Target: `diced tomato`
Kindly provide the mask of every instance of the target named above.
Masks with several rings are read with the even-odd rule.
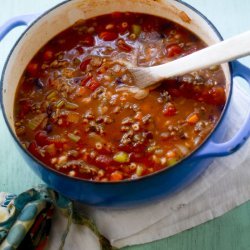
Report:
[[[141,152],[131,152],[130,155],[130,160],[133,161],[141,161],[144,157],[145,159],[145,154]]]
[[[188,98],[192,98],[194,97],[194,93],[193,84],[184,83],[182,84],[181,84],[180,88],[179,88],[183,96],[187,97]]]
[[[28,73],[32,76],[37,76],[38,70],[38,63],[32,62],[30,63],[29,63],[26,69]]]
[[[176,45],[171,45],[166,47],[167,53],[167,57],[169,58],[177,56],[182,53],[182,48],[178,45],[174,44]]]
[[[114,12],[111,14],[113,19],[120,19],[121,18],[123,14],[120,12]]]
[[[44,131],[41,131],[37,132],[35,136],[35,140],[37,144],[37,145],[42,146],[49,145],[50,143],[50,141],[46,132]]]
[[[24,93],[28,93],[33,90],[34,85],[30,83],[32,82],[26,79],[25,80],[22,84],[22,90]]]
[[[50,144],[55,144],[55,146],[57,149],[64,148],[65,145],[67,145],[63,142],[62,141],[60,137],[59,136],[55,136],[53,137],[49,137],[49,140]]]
[[[95,40],[93,36],[89,34],[84,34],[80,39],[82,45],[85,46],[90,47],[95,45]]]
[[[145,32],[149,32],[153,31],[154,28],[152,22],[148,20],[146,21],[144,21],[142,25],[142,30]]]
[[[40,151],[39,153],[38,147],[36,143],[36,141],[35,143],[34,141],[30,143],[28,147],[28,151],[37,158],[39,158],[37,159],[41,158]]]
[[[169,102],[166,104],[165,105],[163,109],[163,114],[166,116],[172,116],[176,114],[177,110],[174,105],[175,104],[173,104]]]
[[[82,47],[78,46],[77,48],[76,46],[76,50],[77,50],[79,54],[83,54],[85,51]]]
[[[128,32],[129,26],[130,25],[126,22],[122,22],[118,25],[117,26],[118,31],[120,34],[124,34],[127,30]]]
[[[144,152],[146,149],[146,145],[148,142],[148,140],[146,140],[145,139],[144,144],[134,144],[133,146],[133,150],[135,153]]]
[[[113,162],[113,158],[111,156],[105,155],[98,155],[95,159],[95,164],[100,167],[104,167],[104,168],[108,166]]]
[[[214,87],[208,92],[210,97],[209,101],[208,99],[209,103],[216,105],[221,105],[225,104],[226,100],[226,98],[225,91],[223,87]]]
[[[123,39],[119,39],[117,42],[117,45],[120,50],[127,52],[131,52],[132,51],[132,47],[126,43]]]
[[[149,157],[144,157],[140,162],[146,166],[148,166],[155,167],[156,165],[155,161],[151,159],[153,158]]]
[[[48,61],[52,59],[53,59],[54,55],[54,52],[52,50],[48,49],[44,52],[43,57],[43,59],[46,61]]]
[[[88,82],[86,85],[86,87],[93,91],[97,89],[100,85],[100,83],[98,82],[93,78],[89,81]]]
[[[119,147],[120,150],[130,153],[128,152],[134,152],[135,154],[140,153],[145,151],[147,142],[149,141],[147,140],[145,140],[143,144],[138,143],[130,144],[125,144],[127,145],[120,144]],[[132,157],[133,159],[133,156]]]
[[[143,31],[147,32],[151,32],[159,29],[160,24],[158,20],[154,20],[153,23],[151,17],[147,16],[146,18],[145,16],[143,23],[141,25]]]
[[[99,36],[102,40],[107,41],[112,41],[116,39],[117,39],[118,35],[116,32],[114,32],[104,31],[100,33]]]
[[[64,143],[59,139],[61,138],[56,136],[52,137],[49,137],[46,131],[41,131],[37,132],[35,136],[35,140],[37,144],[38,145],[42,147],[46,145],[54,144],[56,148],[62,148]]]
[[[21,119],[22,118],[31,110],[31,101],[25,100],[23,100],[19,102],[20,104],[20,111],[19,115]]]
[[[171,97],[172,96],[177,97],[181,96],[181,91],[179,89],[175,88],[169,88],[168,91]]]
[[[98,149],[98,152],[101,154],[110,154],[112,151],[112,149],[106,146],[105,146],[100,149]]]
[[[86,78],[82,79],[81,84],[82,86],[86,86],[87,84],[90,80],[91,78],[92,80],[92,76],[87,76]]]
[[[88,58],[83,61],[82,62],[80,65],[80,70],[82,71],[86,71],[87,67],[89,64],[91,60],[91,58]]]

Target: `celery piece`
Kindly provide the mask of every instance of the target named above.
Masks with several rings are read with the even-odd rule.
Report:
[[[73,142],[78,142],[81,138],[81,137],[72,133],[69,133],[68,136]]]
[[[133,33],[138,37],[140,35],[141,31],[141,26],[136,24],[133,24],[132,27],[132,33]]]
[[[61,99],[56,103],[55,107],[56,105],[56,108],[60,108],[58,109],[62,108],[65,102],[63,99]]]
[[[47,97],[47,100],[50,100],[56,97],[57,95],[57,91],[52,91],[47,95],[46,99]]]
[[[66,110],[67,109],[74,110],[78,108],[79,106],[77,104],[69,102],[66,102],[65,105]]]
[[[175,158],[169,158],[167,162],[168,162],[168,166],[170,167],[176,164],[177,163],[177,159]]]
[[[144,169],[142,165],[137,165],[136,171],[136,175],[139,176],[141,176],[143,172]]]
[[[46,114],[42,113],[43,114],[39,114],[30,120],[28,122],[28,126],[31,130],[35,130],[43,121],[47,116]]]
[[[122,163],[129,162],[129,155],[125,152],[122,151],[117,153],[113,156],[113,160],[117,162]]]

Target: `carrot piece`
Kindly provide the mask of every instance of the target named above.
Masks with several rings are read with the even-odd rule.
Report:
[[[51,50],[49,49],[45,51],[43,55],[43,59],[46,61],[48,61],[52,59],[53,59],[54,55],[54,52]]]
[[[114,171],[110,176],[110,181],[119,181],[123,179],[123,177],[122,173],[118,171]]]
[[[69,113],[67,117],[67,121],[71,123],[78,123],[80,118],[80,115],[78,113],[72,112],[70,113]]]
[[[26,69],[29,74],[34,77],[35,76],[37,75],[38,71],[38,63],[32,62],[27,66],[27,69]]]
[[[82,88],[80,85],[76,91],[77,96],[84,96],[87,92],[87,88],[83,86]]]
[[[193,124],[197,123],[199,120],[199,118],[197,114],[192,114],[188,116],[187,121],[188,123],[192,125]]]

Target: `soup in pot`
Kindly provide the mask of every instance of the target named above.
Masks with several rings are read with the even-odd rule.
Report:
[[[221,66],[215,66],[202,70],[165,80],[160,85],[146,89],[138,89],[133,82],[133,76],[126,66],[127,64],[144,67],[165,63],[194,52],[207,46],[199,37],[177,24],[162,18],[145,14],[116,12],[86,20],[80,20],[71,27],[57,35],[41,48],[27,66],[21,78],[15,100],[15,125],[16,133],[23,146],[35,157],[49,167],[69,176],[96,181],[117,181],[138,178],[172,166],[187,156],[203,142],[216,125],[226,101],[225,88],[225,79]]]

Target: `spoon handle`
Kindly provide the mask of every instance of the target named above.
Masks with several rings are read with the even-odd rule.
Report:
[[[189,55],[165,64],[160,65],[156,66],[150,68],[150,73],[159,78],[159,80],[170,77],[183,74],[208,67],[217,64],[219,64],[233,60],[250,54],[250,30],[241,34],[213,45]]]

